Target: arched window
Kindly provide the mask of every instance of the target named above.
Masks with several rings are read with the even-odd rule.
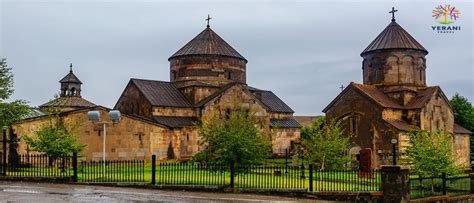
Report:
[[[231,71],[227,71],[226,73],[225,71],[225,75],[226,79],[227,79],[231,80],[233,76],[233,73]]]

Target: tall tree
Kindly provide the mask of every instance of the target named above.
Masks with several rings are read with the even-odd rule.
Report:
[[[14,92],[13,83],[13,75],[12,70],[7,64],[6,59],[0,57],[0,128],[6,128],[10,127],[14,122],[23,118],[30,112],[26,101],[22,100],[17,100],[10,102],[6,102]],[[9,156],[9,163],[13,164],[18,162],[18,151],[17,153],[18,140],[16,135],[14,135],[12,130],[10,130]]]
[[[12,123],[23,118],[27,114],[29,113],[29,108],[26,101],[22,100],[17,100],[10,102],[5,101],[10,98],[14,91],[13,86],[13,74],[11,68],[7,67],[6,59],[2,58],[0,61],[0,127],[10,127]]]
[[[468,101],[468,99],[456,93],[451,99],[450,102],[454,109],[455,114],[454,119],[455,123],[456,123],[469,130],[474,133],[474,108],[472,104]],[[471,142],[470,147],[471,145],[471,160],[474,160],[474,138],[471,137],[470,142]]]
[[[431,133],[425,131],[415,130],[408,133],[410,140],[410,145],[406,151],[406,155],[403,161],[412,166],[412,172],[423,177],[440,176],[443,172],[449,175],[456,174],[461,170],[456,166],[452,151],[452,139],[449,134],[438,131]]]
[[[340,123],[332,121],[325,123],[323,117],[313,122],[312,126],[305,128],[303,132],[307,133],[306,137],[302,139],[302,142],[305,153],[311,163],[315,164],[317,168],[322,170],[327,169],[340,169],[350,162],[351,159],[347,152],[349,148],[349,137],[343,135]]]
[[[220,120],[214,115],[210,120],[198,125],[198,131],[205,148],[195,156],[195,160],[219,164],[228,165],[230,161],[233,161],[240,166],[261,163],[270,155],[271,147],[269,136],[265,135],[262,130],[255,125],[252,114],[244,111],[237,110],[230,113],[230,116],[226,119]]]

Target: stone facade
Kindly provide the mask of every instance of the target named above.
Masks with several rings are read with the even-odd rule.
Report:
[[[123,118],[119,123],[107,126],[107,136],[106,147],[107,159],[150,159],[152,154],[156,154],[159,160],[172,159],[189,159],[200,150],[202,146],[195,126],[196,122],[209,120],[211,116],[215,115],[224,120],[231,111],[242,110],[251,112],[256,124],[262,127],[262,131],[272,136],[273,154],[282,154],[300,136],[300,126],[293,118],[293,110],[289,107],[272,92],[251,87],[246,84],[246,68],[247,60],[236,51],[212,30],[208,26],[205,30],[169,58],[171,82],[136,79],[131,79],[114,107],[122,113]],[[87,121],[87,111],[94,110],[100,111],[103,119],[107,120],[107,108],[93,105],[84,107],[74,106],[69,103],[57,106],[62,109],[59,117],[64,121],[72,123],[77,122],[81,124],[76,133],[80,143],[88,145],[81,157],[90,160],[100,160],[102,156],[102,127]],[[17,122],[13,127],[14,133],[21,137],[33,134],[42,125],[50,121],[46,115]],[[72,72],[72,68],[70,72],[61,82],[61,90],[66,93],[73,92],[78,94],[66,94],[61,97],[80,99],[80,81]],[[21,142],[19,152],[24,154],[27,150],[25,142]]]
[[[368,148],[372,150],[371,158],[374,167],[391,164],[392,160],[392,148],[391,139],[398,139],[397,149],[402,155],[410,145],[407,133],[414,128],[432,132],[440,130],[453,136],[453,154],[457,159],[457,164],[466,166],[469,162],[469,136],[470,132],[454,124],[454,112],[447,98],[439,86],[426,86],[426,56],[428,52],[421,45],[393,20],[389,25],[362,53],[363,84],[352,83],[341,92],[324,110],[327,120],[340,120],[344,128],[344,133],[351,138],[352,146],[350,151],[354,156],[362,149]]]

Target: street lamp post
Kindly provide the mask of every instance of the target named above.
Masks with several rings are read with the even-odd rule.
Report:
[[[392,157],[393,165],[397,165],[396,154],[396,145],[398,142],[398,140],[394,138],[395,139],[391,139],[392,147]]]
[[[103,133],[102,158],[103,164],[102,162],[103,167],[102,168],[103,176],[105,176],[106,160],[106,144],[107,128],[107,124],[114,124],[119,122],[121,118],[121,112],[117,110],[113,110],[109,112],[109,120],[111,121],[101,121],[100,118],[100,112],[98,111],[89,111],[87,114],[89,121],[90,121],[97,124],[102,125],[103,129]]]

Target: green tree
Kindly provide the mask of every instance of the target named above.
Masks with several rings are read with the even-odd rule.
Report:
[[[350,142],[348,137],[344,135],[341,126],[339,122],[329,121],[331,122],[324,122],[323,117],[313,122],[315,123],[311,126],[304,129],[308,136],[301,140],[306,156],[310,162],[314,164],[317,168],[322,170],[327,169],[331,170],[334,169],[340,169],[350,162],[351,159],[347,152],[348,152]]]
[[[454,119],[455,123],[456,123],[469,130],[474,133],[474,108],[472,104],[468,101],[468,99],[456,93],[451,99],[450,102],[454,109],[455,114]],[[471,145],[471,160],[474,160],[474,140],[471,136],[470,143],[471,141],[470,147]]]
[[[10,127],[14,122],[20,120],[26,116],[30,111],[26,101],[22,100],[17,100],[10,102],[6,102],[14,92],[13,83],[14,82],[13,77],[12,69],[7,65],[6,59],[0,57],[0,128],[6,128]],[[10,137],[8,162],[12,164],[17,163],[19,158],[17,150],[18,144],[18,139],[16,135],[15,136],[10,128]]]
[[[425,131],[414,130],[408,133],[410,140],[410,146],[408,147],[404,161],[408,164],[412,166],[412,172],[423,177],[439,176],[443,173],[450,175],[456,174],[460,172],[460,168],[455,165],[455,159],[452,152],[452,139],[449,134],[437,131],[431,134]]]
[[[325,122],[325,118],[326,117],[322,116],[313,121],[310,126],[302,126],[300,134],[302,139],[307,139],[311,137],[311,136],[315,134],[315,131],[320,130],[323,125]]]
[[[79,144],[77,140],[76,131],[79,125],[80,124],[76,124],[70,127],[65,123],[58,117],[50,119],[49,123],[42,126],[32,135],[24,137],[25,142],[30,148],[33,151],[45,153],[52,156],[61,156],[69,154],[75,152],[79,152],[84,149],[85,145]]]
[[[242,166],[254,164],[263,163],[270,153],[271,147],[269,136],[263,133],[263,130],[256,126],[252,114],[244,111],[233,111],[230,115],[228,119],[219,120],[215,115],[208,121],[197,125],[199,134],[204,144],[205,148],[194,157],[195,160],[218,164],[227,165],[232,161],[236,164]]]
[[[11,95],[12,95],[14,91],[13,86],[13,74],[11,68],[7,67],[6,59],[0,57],[0,126],[10,127],[14,122],[23,118],[29,113],[29,108],[26,101],[22,100],[16,100],[12,102],[6,102],[5,100],[9,99]]]

